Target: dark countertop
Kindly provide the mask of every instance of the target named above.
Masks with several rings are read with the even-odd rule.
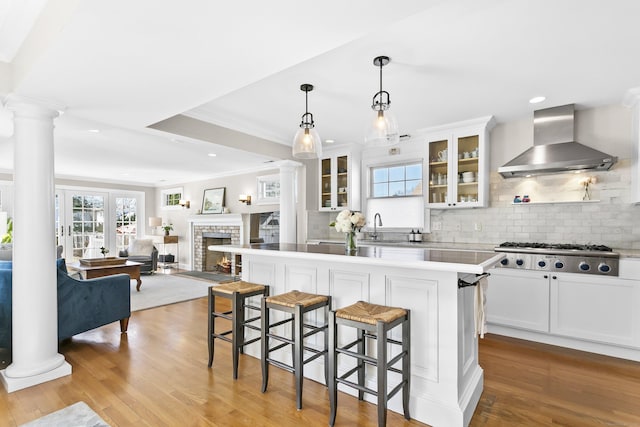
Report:
[[[344,245],[334,244],[257,244],[240,246],[218,245],[209,247],[210,250],[223,251],[270,256],[285,256],[301,259],[315,259],[329,261],[335,260],[336,255],[341,257],[340,262],[347,262],[357,264],[370,264],[394,266],[403,266],[427,270],[450,271],[481,274],[499,262],[506,255],[490,251],[440,249],[417,247],[379,246],[360,246],[356,254],[345,254]]]

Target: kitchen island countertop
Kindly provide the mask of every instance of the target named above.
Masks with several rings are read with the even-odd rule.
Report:
[[[458,272],[459,273],[481,274],[496,265],[506,254],[489,251],[446,249],[439,249],[420,247],[363,245],[358,247],[357,254],[346,254],[344,245],[332,244],[288,244],[270,243],[239,246],[223,245],[215,245],[208,248],[209,250],[241,253],[253,253],[268,256],[280,256],[285,253],[292,258],[327,260],[335,259],[335,256],[341,256],[340,261],[357,264],[368,264],[374,261],[376,265],[385,265],[396,267],[404,265],[408,267],[429,270]]]

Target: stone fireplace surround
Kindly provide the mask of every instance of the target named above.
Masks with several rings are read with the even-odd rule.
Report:
[[[231,245],[237,246],[242,243],[243,220],[241,214],[221,214],[219,215],[199,215],[189,219],[191,240],[191,262],[193,271],[204,271],[206,251],[203,235],[209,233],[229,234],[231,239]]]

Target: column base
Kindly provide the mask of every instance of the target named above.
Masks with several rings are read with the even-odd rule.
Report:
[[[5,370],[0,370],[0,379],[6,391],[9,393],[33,386],[59,378],[66,376],[71,375],[72,371],[71,365],[66,360],[63,364],[56,368],[47,372],[27,377],[17,378],[13,378],[5,376]]]

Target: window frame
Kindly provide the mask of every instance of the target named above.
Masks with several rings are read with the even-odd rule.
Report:
[[[368,187],[369,198],[376,199],[411,197],[423,196],[424,188],[424,165],[422,159],[408,159],[404,161],[387,164],[370,165],[368,169],[369,181],[369,189]],[[419,179],[422,190],[421,194],[409,194],[397,195],[375,196],[374,193],[374,184],[386,183],[388,187],[391,182],[397,183],[402,182],[406,192],[406,185],[407,181],[419,181],[413,179],[407,180],[406,173],[406,168],[410,166],[420,166],[420,179]],[[374,179],[374,172],[381,169],[386,169],[388,170],[397,167],[404,167],[404,180],[391,181],[389,178],[389,173],[387,173],[387,180],[376,183]]]
[[[180,199],[183,199],[184,191],[184,187],[176,187],[172,188],[161,190],[161,209],[166,210],[171,210],[182,209],[182,207],[179,203]],[[175,204],[167,204],[168,197],[173,197],[175,200]]]

